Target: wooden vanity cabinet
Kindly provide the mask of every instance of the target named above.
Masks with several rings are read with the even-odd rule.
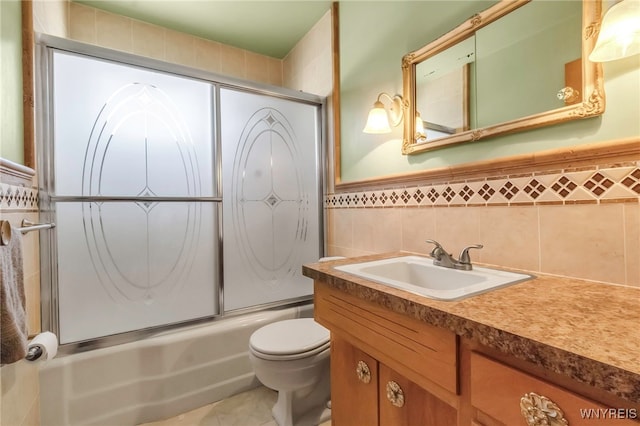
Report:
[[[431,426],[457,426],[457,415],[456,410],[413,382],[349,343],[344,339],[334,336],[331,342],[332,422],[333,426],[359,426],[368,425],[395,426],[412,425]]]
[[[620,400],[597,389],[560,377],[555,378],[537,366],[530,365],[458,336],[451,332],[386,308],[332,287],[320,281],[315,281],[315,319],[331,331],[332,426],[536,426],[547,425],[639,426],[640,405]]]
[[[331,331],[331,362],[332,426],[400,426],[404,425],[437,426],[457,426],[458,387],[457,372],[457,336],[447,331],[390,311],[316,282],[315,295],[315,319]]]

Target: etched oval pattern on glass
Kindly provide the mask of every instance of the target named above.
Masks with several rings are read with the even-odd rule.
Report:
[[[260,278],[272,286],[277,286],[281,278],[294,275],[299,267],[301,247],[305,240],[308,226],[308,196],[304,190],[302,172],[299,168],[301,163],[297,149],[295,135],[285,116],[273,108],[268,107],[257,110],[249,119],[243,129],[234,161],[232,189],[233,202],[232,207],[234,227],[246,265]]]
[[[85,153],[82,181],[82,196],[119,196],[146,197],[169,196],[200,196],[200,188],[198,164],[189,132],[169,98],[162,90],[150,84],[132,83],[123,86],[108,99],[95,120]],[[175,203],[161,203],[151,199],[147,201],[127,202],[97,202],[83,203],[83,218],[86,238],[92,261],[105,290],[116,300],[140,301],[151,304],[156,297],[167,297],[192,266],[197,239],[201,208],[195,203],[188,203],[178,208]]]

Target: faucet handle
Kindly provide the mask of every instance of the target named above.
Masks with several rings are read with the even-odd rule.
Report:
[[[431,250],[430,256],[436,259],[440,259],[441,255],[446,252],[442,246],[441,244],[434,240],[428,239],[424,242],[434,244],[435,246],[432,251]]]
[[[468,251],[471,249],[482,249],[484,245],[480,244],[475,244],[477,245],[472,245],[467,247],[462,250],[460,255],[459,258],[459,263],[464,264],[471,264],[470,256],[469,255]]]
[[[430,239],[425,240],[426,243],[430,243],[435,245],[437,249],[438,248],[443,249],[443,248],[440,243],[437,242],[437,241]]]

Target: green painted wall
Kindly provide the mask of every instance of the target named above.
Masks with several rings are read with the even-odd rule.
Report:
[[[402,94],[401,60],[403,55],[430,42],[478,12],[497,2],[491,1],[348,1],[340,3],[341,116],[341,176],[343,183],[394,174],[411,172],[481,160],[486,160],[562,147],[567,147],[640,135],[640,55],[604,64],[606,103],[606,111],[602,116],[508,135],[409,156],[401,155],[402,126],[397,127],[390,135],[372,135],[362,133],[367,114],[380,91]]]
[[[0,0],[0,7],[0,89],[1,93],[0,102],[0,157],[21,164],[23,163],[23,113],[22,90],[22,53],[21,30],[21,4],[19,0]]]

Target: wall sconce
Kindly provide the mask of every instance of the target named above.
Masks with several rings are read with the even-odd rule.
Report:
[[[640,0],[623,0],[618,3],[614,4],[606,13],[602,21],[599,35],[595,46],[588,59],[593,62],[604,62],[619,59],[640,53]]]
[[[402,120],[403,116],[402,103],[403,98],[399,95],[395,95],[392,97],[386,93],[384,91],[378,95],[377,99],[369,113],[366,125],[363,131],[364,133],[377,134],[383,134],[391,132],[390,124],[394,127],[398,126]],[[391,102],[388,113],[381,101],[381,97],[385,96]]]

